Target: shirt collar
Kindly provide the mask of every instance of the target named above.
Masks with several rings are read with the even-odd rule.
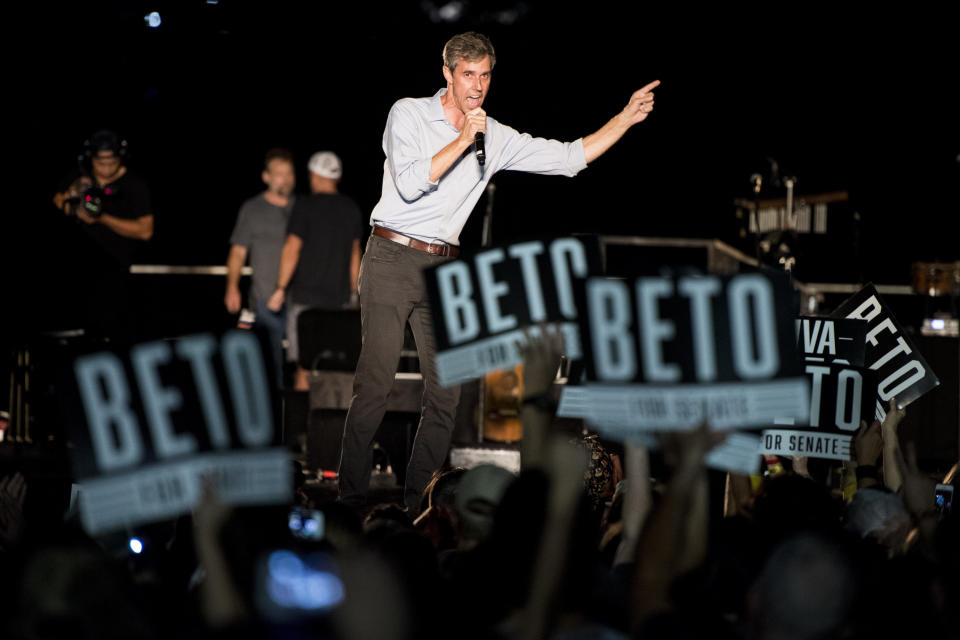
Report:
[[[446,93],[447,89],[444,87],[437,92],[431,99],[429,106],[429,115],[431,121],[445,121],[446,119],[442,103],[441,102],[441,97]]]

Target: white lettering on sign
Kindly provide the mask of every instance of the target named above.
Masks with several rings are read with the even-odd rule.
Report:
[[[863,381],[859,372],[849,369],[842,369],[838,375],[837,380],[835,419],[835,424],[839,429],[852,431],[858,429],[860,424]],[[807,364],[804,369],[811,377],[810,427],[820,427],[819,421],[823,382],[823,378],[830,375],[830,367]],[[850,418],[845,417],[849,414]]]
[[[289,498],[292,478],[289,472],[289,454],[283,446],[264,449],[205,452],[187,457],[85,478],[80,488],[82,498],[79,502],[81,522],[89,534],[94,535],[188,513],[195,507],[206,483],[213,481],[220,499],[226,504],[284,504]]]
[[[518,260],[521,268],[521,274],[523,279],[531,321],[536,322],[542,322],[546,320],[547,316],[539,271],[537,267],[537,257],[544,252],[543,242],[537,241],[510,245],[508,252],[510,256]]]
[[[727,290],[734,359],[734,368],[738,375],[745,379],[758,379],[769,378],[775,374],[780,365],[777,344],[777,335],[775,323],[773,290],[769,280],[759,275],[751,274],[738,277],[732,280]],[[753,346],[754,338],[757,346],[755,352]]]
[[[883,416],[886,403],[926,377],[927,371],[919,359],[912,359],[884,377],[878,384],[878,415]],[[896,337],[892,344],[868,366],[871,370],[879,370],[899,355],[910,355],[912,350],[903,336],[898,335],[898,329],[890,317],[885,317],[869,330],[866,336],[867,343],[880,350],[882,334],[890,334],[884,342],[889,342],[891,338]],[[858,318],[871,321],[881,313],[882,308],[876,296],[871,296],[846,316],[850,318]]]
[[[136,417],[130,405],[130,394],[122,363],[118,357],[110,353],[99,353],[79,359],[75,363],[74,368],[89,427],[93,449],[99,468],[105,471],[129,466],[138,463],[144,453]]]
[[[727,289],[727,298],[734,370],[742,378],[748,380],[771,378],[780,368],[773,289],[769,281],[762,276],[746,275],[733,279]],[[617,281],[593,279],[586,285],[597,378],[606,381],[624,381],[635,377],[636,369],[629,292],[625,284]],[[664,362],[663,343],[678,339],[675,323],[660,316],[660,301],[673,295],[673,281],[662,278],[638,278],[635,285],[637,302],[636,320],[641,349],[643,380],[650,382],[675,382],[683,378],[679,364]],[[698,276],[678,279],[677,290],[690,300],[690,314],[695,372],[697,382],[711,382],[717,378],[716,345],[711,299],[719,295],[722,288],[719,278]]]
[[[682,374],[678,364],[664,362],[662,346],[664,341],[673,340],[676,336],[676,328],[674,322],[659,317],[659,298],[669,298],[673,291],[673,285],[671,281],[660,278],[641,278],[636,281],[638,312],[638,316],[643,329],[641,336],[644,379],[650,382],[675,382],[681,380]]]
[[[836,341],[835,326],[832,321],[824,321],[819,319],[813,320],[804,318],[799,321],[802,328],[803,342],[803,352],[807,354],[823,354],[836,355]]]
[[[883,401],[886,402],[925,377],[926,373],[925,369],[919,361],[912,360],[901,367],[896,371],[887,376],[878,386],[878,394]],[[909,375],[905,379],[901,380],[904,375]]]
[[[852,436],[840,434],[828,434],[812,432],[784,430],[765,430],[762,435],[761,453],[788,456],[798,455],[821,458],[840,460],[849,460]]]
[[[234,409],[238,434],[244,445],[248,447],[264,446],[270,443],[273,433],[271,408],[268,394],[265,390],[269,388],[266,376],[262,353],[255,337],[248,332],[238,331],[224,335],[221,348]]]
[[[712,381],[717,377],[716,359],[713,340],[713,317],[710,299],[718,294],[721,282],[714,278],[682,279],[678,285],[679,292],[690,299],[692,320],[693,342],[697,380]]]
[[[176,351],[179,357],[189,362],[196,385],[212,444],[217,448],[221,449],[229,447],[230,439],[222,401],[218,390],[215,373],[212,364],[212,359],[217,347],[216,340],[212,335],[202,334],[181,339],[177,342]]]
[[[589,424],[617,439],[621,439],[639,431],[661,431],[693,428],[706,418],[713,429],[728,430],[770,425],[778,416],[787,416],[798,421],[807,421],[809,412],[809,381],[800,377],[748,382],[736,381],[710,384],[640,385],[631,383],[587,383],[580,394],[580,417],[584,417]]]
[[[869,366],[874,370],[878,370],[898,354],[910,354],[912,351],[902,336],[897,336],[897,345],[891,350],[882,356]]]
[[[612,280],[595,280],[589,282],[587,293],[591,327],[591,340],[598,377],[602,380],[615,381],[629,381],[635,376],[637,368],[633,338],[631,331],[631,317],[628,291],[625,282]]]
[[[805,367],[805,372],[812,376],[811,389],[811,395],[810,426],[815,427],[819,426],[819,410],[821,398],[822,379],[824,375],[829,375],[830,367],[813,366],[809,365]]]
[[[135,346],[130,353],[131,363],[141,391],[141,397],[147,420],[151,427],[154,448],[159,458],[164,458],[187,454],[196,451],[197,447],[196,439],[190,434],[175,434],[170,414],[182,408],[182,395],[178,389],[164,387],[161,382],[158,370],[159,366],[169,364],[172,358],[168,344],[164,342],[154,342]]]
[[[572,238],[562,238],[553,242],[550,247],[551,262],[559,301],[560,311],[566,319],[576,319],[577,313],[573,295],[571,274],[567,265],[572,263],[573,275],[583,278],[587,276],[588,270],[586,255],[583,245],[578,241]]]
[[[845,369],[838,374],[838,386],[835,416],[835,424],[840,430],[855,431],[859,428],[861,417],[862,396],[863,382],[861,374],[855,370]],[[850,416],[849,421],[846,417],[848,413],[848,407]],[[852,392],[848,394],[848,387],[852,388]],[[848,404],[848,395],[850,399]]]
[[[520,322],[514,314],[503,315],[500,299],[512,295],[508,283],[497,280],[493,271],[494,265],[505,265],[510,259],[517,262],[526,293],[524,301],[531,323],[548,320],[542,285],[542,277],[537,257],[548,252],[560,313],[567,320],[576,319],[576,308],[572,285],[573,277],[586,277],[588,270],[586,252],[581,242],[573,238],[560,238],[550,243],[548,251],[542,241],[533,241],[510,246],[507,250],[497,248],[478,253],[473,259],[479,291],[474,292],[471,282],[469,265],[462,261],[451,262],[436,268],[436,276],[448,341],[453,346],[477,339],[481,332],[479,302],[489,333],[496,334],[516,328]]]
[[[897,330],[894,324],[890,318],[885,318],[867,333],[866,338],[867,341],[874,346],[878,345],[877,337],[880,333],[880,332],[885,330],[892,334],[896,334]]]
[[[515,328],[518,324],[514,315],[503,316],[499,304],[499,298],[509,293],[509,287],[506,283],[496,281],[493,272],[493,265],[504,261],[504,253],[502,249],[496,249],[479,254],[476,258],[475,264],[488,330],[492,333],[497,333]]]
[[[845,317],[850,318],[856,318],[865,320],[869,322],[879,314],[882,309],[880,304],[875,296],[871,296]],[[876,341],[872,343],[876,346]]]
[[[456,344],[474,339],[480,332],[479,320],[475,304],[471,298],[473,291],[470,277],[469,266],[463,262],[450,262],[439,268],[436,273],[440,297],[443,302],[442,307],[449,340],[452,344]]]
[[[217,351],[216,341],[211,335],[187,337],[177,342],[173,350],[167,342],[143,343],[130,351],[130,360],[154,452],[160,460],[197,452],[199,445],[193,433],[176,433],[171,415],[182,409],[183,399],[180,388],[162,385],[158,368],[171,364],[176,356],[190,365],[211,443],[218,448],[230,447],[230,437],[212,363]],[[136,465],[143,460],[146,448],[133,404],[133,395],[120,358],[112,353],[97,353],[76,359],[74,369],[98,469],[105,472]],[[273,417],[262,354],[256,337],[251,332],[235,331],[225,335],[220,346],[239,438],[246,447],[257,447],[269,444],[273,437]]]

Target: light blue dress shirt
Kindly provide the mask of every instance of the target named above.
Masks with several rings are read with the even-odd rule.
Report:
[[[391,108],[383,136],[385,158],[381,198],[371,214],[371,223],[426,241],[441,241],[458,246],[460,232],[490,179],[497,171],[510,170],[550,175],[573,176],[586,167],[582,138],[570,143],[533,137],[502,124],[488,116],[485,137],[486,166],[480,167],[472,145],[437,182],[429,180],[432,157],[459,136],[459,132],[445,117],[440,98],[447,92],[445,87],[430,98],[407,98],[397,101]]]

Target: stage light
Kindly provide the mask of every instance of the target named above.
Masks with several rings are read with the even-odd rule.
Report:
[[[930,336],[953,337],[960,337],[960,320],[949,316],[949,314],[938,314],[934,317],[930,318],[925,318],[921,327],[921,335]]]
[[[143,544],[140,539],[135,537],[131,537],[128,544],[131,551],[135,554],[140,554],[143,549]]]
[[[459,19],[463,11],[463,5],[461,2],[454,0],[439,8],[438,15],[441,20],[447,22],[454,22]]]
[[[147,26],[151,28],[158,28],[162,22],[160,14],[155,11],[148,14],[143,18]]]

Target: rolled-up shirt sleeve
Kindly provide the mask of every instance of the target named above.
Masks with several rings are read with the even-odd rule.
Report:
[[[571,142],[563,142],[556,140],[533,137],[525,133],[520,133],[508,126],[501,125],[502,133],[506,138],[503,148],[500,170],[520,171],[548,175],[561,175],[573,177],[587,166],[582,139]]]
[[[387,161],[387,165],[398,193],[406,202],[411,202],[437,189],[439,182],[430,180],[432,154],[429,149],[424,148],[426,137],[421,134],[416,115],[408,110],[415,107],[407,105],[401,100],[394,104],[388,117],[383,139],[383,146]]]

